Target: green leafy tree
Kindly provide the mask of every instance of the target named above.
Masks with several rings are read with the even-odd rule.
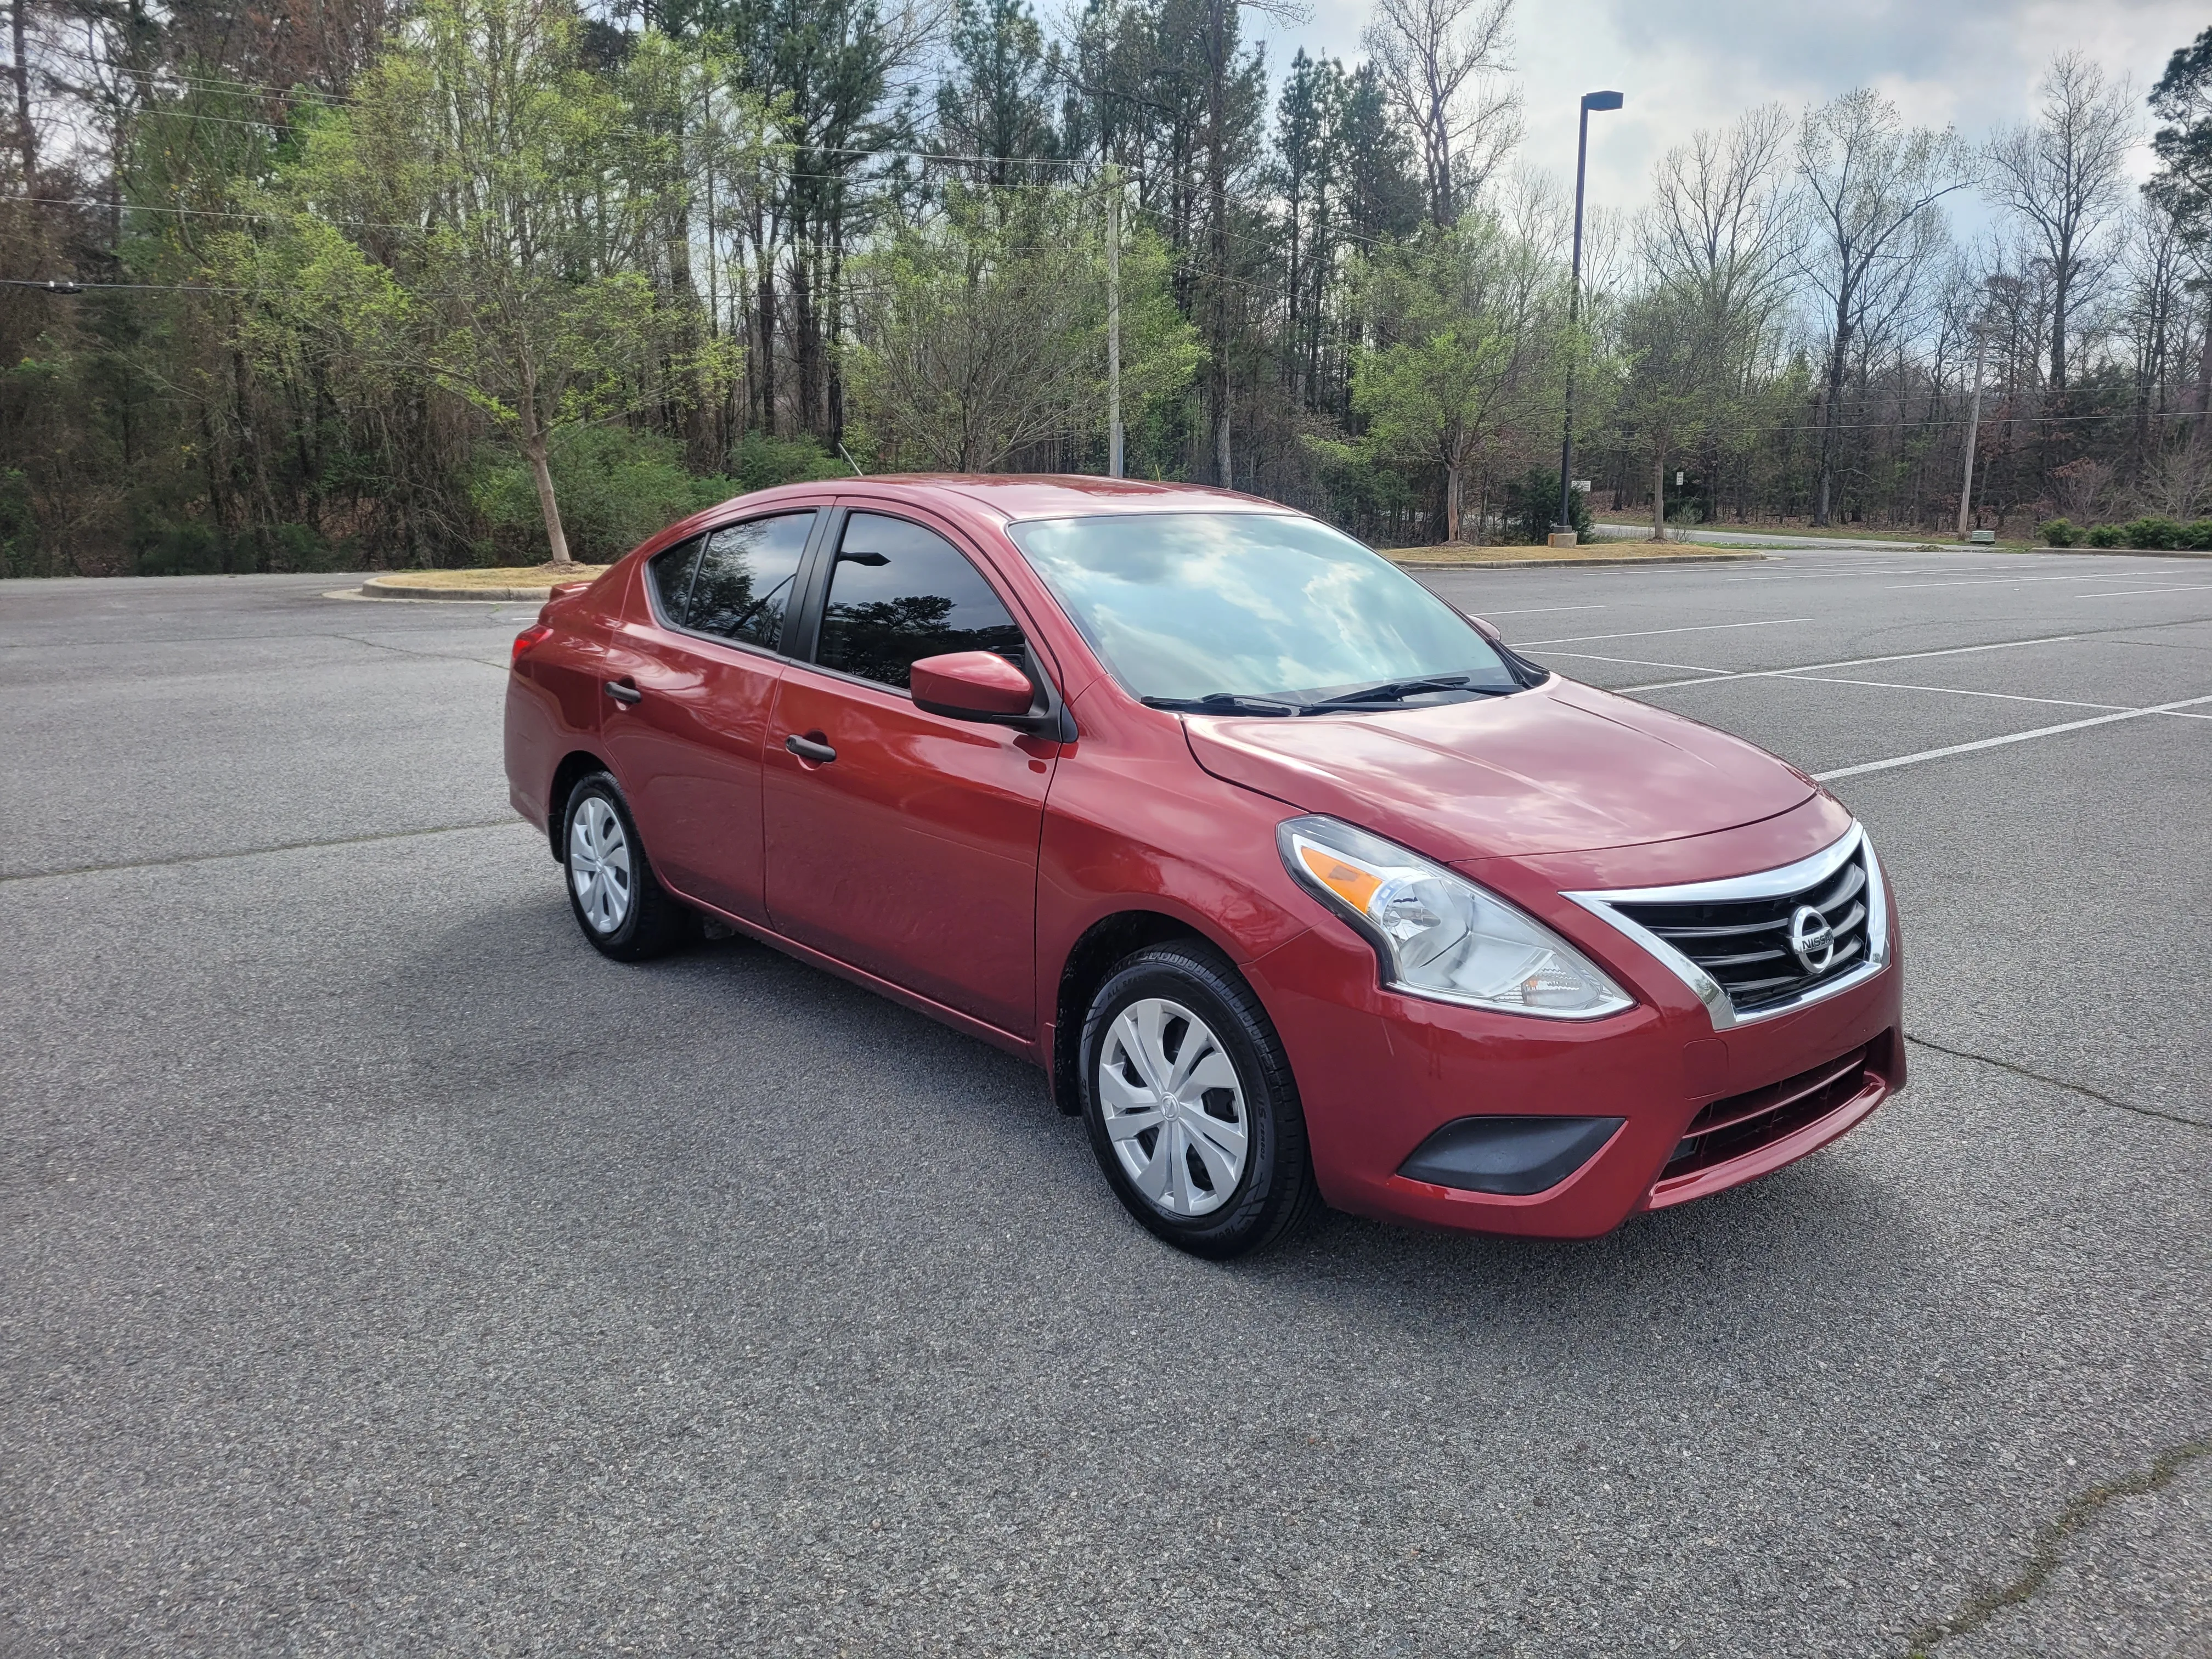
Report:
[[[301,155],[281,170],[270,198],[284,216],[284,234],[239,250],[265,291],[281,296],[264,348],[306,342],[373,390],[424,380],[462,399],[514,443],[532,477],[551,563],[572,563],[549,457],[556,432],[621,415],[657,395],[656,375],[680,387],[716,384],[733,368],[733,349],[702,333],[695,308],[658,290],[647,274],[654,239],[665,234],[671,169],[654,149],[666,141],[629,125],[629,106],[611,82],[584,66],[577,15],[556,0],[428,0],[356,86],[351,104],[317,110],[306,120]]]
[[[1439,469],[1444,483],[1443,540],[1462,540],[1468,480],[1493,474],[1501,461],[1555,420],[1569,342],[1562,276],[1537,248],[1486,215],[1470,214],[1446,232],[1428,229],[1407,246],[1377,250],[1361,272],[1362,309],[1376,344],[1358,356],[1352,370],[1352,405],[1369,423],[1359,445],[1374,455]]]
[[[937,110],[939,140],[946,153],[994,158],[973,167],[977,182],[996,186],[1039,184],[1047,170],[1020,165],[1024,160],[1055,157],[1060,148],[1048,100],[1055,62],[1046,53],[1041,28],[1024,0],[957,0],[951,41],[956,73],[937,90]]]
[[[2212,233],[2212,28],[2205,29],[2187,46],[2174,51],[2162,76],[2149,94],[2149,106],[2162,123],[2152,140],[2159,169],[2145,189],[2171,216],[2191,242],[2201,246]]]
[[[857,428],[887,464],[957,471],[993,471],[1020,450],[1054,441],[1091,443],[1106,422],[1106,268],[1098,203],[1054,190],[978,191],[954,188],[939,217],[901,232],[856,270],[854,337],[844,355]],[[1124,404],[1136,416],[1188,386],[1201,357],[1194,331],[1173,304],[1165,246],[1140,228],[1121,255]]]

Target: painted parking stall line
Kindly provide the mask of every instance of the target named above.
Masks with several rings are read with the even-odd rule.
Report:
[[[2092,636],[2078,633],[2068,634],[1832,661],[1774,669],[1732,672],[1703,679],[1651,683],[1613,689],[1624,695],[1716,683],[1719,681],[1783,677],[1824,670],[1879,665],[1890,662],[1917,660],[2076,641]]]
[[[1522,646],[1538,647],[1678,635],[1696,632],[1721,631],[1753,628],[1809,623],[1820,619],[1810,617],[1802,617],[1701,625],[1586,636],[1565,636],[1553,639],[1512,641],[1516,649]]]
[[[2212,694],[2151,707],[2127,709],[2085,719],[1838,769],[1812,775],[1818,781],[1827,782],[1898,769],[1929,761],[1985,750],[2055,735],[2179,711],[2212,702]]]
[[[1775,677],[1822,684],[1860,686],[1885,690],[1925,692],[1940,695],[2021,702],[2045,705],[2111,712],[2141,713],[2134,707],[1961,688],[1923,685],[1916,684],[1868,681],[1854,678],[1799,672]]]

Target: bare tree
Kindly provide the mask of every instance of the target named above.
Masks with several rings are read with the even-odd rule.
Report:
[[[1521,130],[1519,89],[1501,77],[1510,66],[1511,0],[1380,0],[1362,37],[1396,114],[1419,137],[1433,223],[1448,228],[1518,142]]]
[[[33,119],[28,52],[29,46],[27,10],[29,0],[14,0],[10,7],[11,79],[25,194],[35,193],[38,167],[37,135]]]
[[[1699,129],[1688,144],[1671,150],[1655,166],[1652,201],[1641,228],[1641,252],[1662,280],[1687,280],[1701,291],[1709,305],[1723,311],[1773,304],[1795,253],[1795,203],[1786,185],[1784,157],[1790,123],[1780,105],[1753,108],[1724,132]]]
[[[2055,59],[2038,86],[2042,101],[2037,121],[1999,131],[1985,148],[1986,190],[1994,203],[2015,219],[2049,267],[2051,292],[2048,321],[2049,386],[2056,392],[2066,388],[2069,322],[2112,262],[2104,232],[2117,215],[2125,196],[2123,161],[2136,138],[2133,89],[2127,79],[2110,82],[2100,68],[2080,52],[2070,52]]]
[[[1828,337],[1820,418],[1820,439],[1814,525],[1830,524],[1837,418],[1850,355],[1871,317],[1894,311],[1944,237],[1936,204],[1965,183],[1960,144],[1952,131],[1905,130],[1895,105],[1869,88],[1859,88],[1806,114],[1797,137],[1796,172],[1809,224],[1796,264],[1820,298]]]
[[[1796,206],[1787,184],[1785,155],[1791,123],[1779,105],[1751,109],[1724,133],[1700,129],[1687,144],[1669,151],[1654,168],[1653,200],[1639,222],[1638,240],[1650,286],[1634,305],[1629,404],[1646,408],[1637,422],[1653,440],[1654,538],[1664,538],[1664,459],[1669,450],[1695,442],[1714,457],[1738,442],[1756,407],[1759,371],[1775,352],[1789,270],[1796,257]]]

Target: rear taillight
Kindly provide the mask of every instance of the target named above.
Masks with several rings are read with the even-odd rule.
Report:
[[[524,654],[547,638],[555,631],[550,625],[538,624],[524,630],[516,636],[512,646],[511,665],[518,663]]]

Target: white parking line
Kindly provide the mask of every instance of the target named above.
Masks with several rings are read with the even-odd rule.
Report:
[[[1729,671],[1698,665],[1647,659],[1627,659],[1577,651],[1553,651],[1547,654],[1611,663],[1634,665],[1659,666],[1679,670],[1697,672],[1711,675],[1727,676]]]
[[[2106,572],[2097,571],[2073,574],[2038,577],[2027,576],[2013,577],[1978,578],[1936,582],[1917,582],[1889,585],[1893,589],[1940,587],[1971,585],[2025,585],[2032,583],[2065,582],[2109,579]]]
[[[1763,626],[1789,625],[1812,623],[1819,619],[1808,617],[1776,619],[1723,624],[1713,624],[1589,636],[1566,636],[1548,640],[1508,641],[1517,649],[1523,646],[1534,647],[1600,641],[1626,638],[1651,637],[1703,631],[1718,631]]]
[[[2078,640],[2088,636],[2071,634],[1957,647],[1825,662],[1762,671],[1740,671],[1702,679],[1661,682],[1613,689],[1620,693],[1626,694],[1758,678],[1773,678],[1810,672],[1965,654]]]
[[[1896,769],[1931,760],[1988,750],[2045,737],[2172,712],[2212,702],[2210,695],[2153,707],[2127,709],[2085,719],[1834,769],[1813,775],[1818,781],[1826,782]]]
[[[1568,611],[1585,611],[1612,607],[1606,605],[1591,605],[1534,608],[1510,611],[1483,611],[1477,613],[1487,617]]]
[[[1796,681],[1894,690],[1922,691],[1945,695],[2014,701],[2087,709],[2133,712],[2132,707],[1981,690],[1903,683],[1872,682],[1845,677],[1821,676],[1805,672],[1775,676]]]
[[[1826,580],[1873,574],[1933,574],[1961,567],[1932,567],[1923,570],[1869,571],[1856,566],[1837,565],[1816,569],[1729,576],[1713,576],[1693,567],[1681,566],[1667,568],[1677,573],[1705,575],[1716,584]]]
[[[2130,597],[2142,594],[2212,590],[2212,583],[2185,586],[2175,586],[2078,595],[2079,598]]]

